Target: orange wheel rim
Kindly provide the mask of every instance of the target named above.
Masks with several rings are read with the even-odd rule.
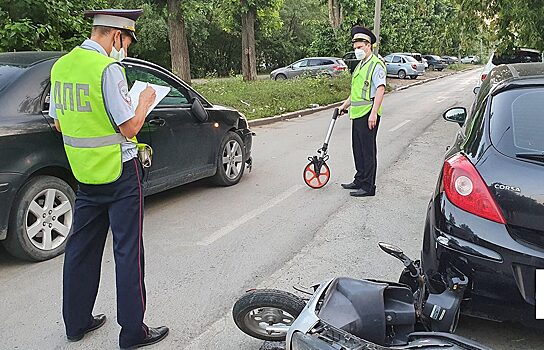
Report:
[[[321,170],[319,176],[316,174],[313,163],[310,163],[305,167],[303,175],[305,183],[310,187],[316,189],[321,188],[326,185],[330,178],[330,170],[326,163],[322,164]]]

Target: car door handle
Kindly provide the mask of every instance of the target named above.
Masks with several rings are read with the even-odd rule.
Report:
[[[164,119],[157,117],[154,118],[149,121],[150,126],[151,125],[163,127],[166,123],[166,121]]]

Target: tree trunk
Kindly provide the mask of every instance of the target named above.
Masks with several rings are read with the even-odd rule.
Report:
[[[343,17],[339,0],[328,0],[329,17],[329,21],[332,28],[335,29],[339,28],[342,23]]]
[[[172,71],[188,84],[191,84],[190,64],[189,51],[183,15],[181,9],[181,0],[168,0],[167,5],[169,14],[168,17],[168,28],[171,53],[172,67]]]
[[[242,13],[242,72],[244,81],[252,81],[257,79],[256,59],[255,44],[255,33],[256,11],[252,6],[250,9]],[[241,0],[242,5],[246,5],[246,0]],[[242,6],[243,9],[246,6]]]

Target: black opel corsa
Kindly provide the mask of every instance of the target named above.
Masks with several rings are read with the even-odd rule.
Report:
[[[536,283],[535,270],[544,268],[544,63],[497,66],[491,73],[478,91],[470,113],[463,108],[452,108],[445,112],[444,118],[463,125],[447,153],[437,186],[428,208],[422,254],[422,265],[432,284],[433,278],[451,262],[470,277],[471,284],[463,304],[463,312],[473,316],[502,321],[513,321],[540,328],[544,322],[536,319],[535,295]]]
[[[51,66],[63,54],[58,52],[0,53],[0,240],[11,255],[38,262],[62,254],[72,223],[76,182],[72,174],[64,151],[61,134],[55,130],[53,119],[48,116]],[[171,87],[171,91],[148,116],[143,128],[137,136],[139,141],[153,146],[153,163],[144,180],[145,195],[148,195],[203,178],[212,177],[215,183],[224,186],[234,185],[240,181],[246,166],[251,164],[252,133],[244,116],[235,110],[212,104],[170,72],[154,64],[136,59],[123,60],[130,86],[137,80]]]

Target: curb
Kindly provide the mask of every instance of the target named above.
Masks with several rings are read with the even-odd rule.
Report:
[[[421,85],[425,83],[433,81],[447,77],[454,75],[472,70],[474,70],[472,68],[459,71],[449,73],[441,76],[430,78],[413,83],[405,86],[399,87],[392,91],[392,92],[401,91],[409,88],[415,86]]]
[[[343,102],[343,101],[335,103],[324,106],[322,106],[315,108],[311,108],[303,110],[288,113],[277,116],[258,119],[248,121],[249,126],[260,126],[269,124],[281,121],[300,117],[337,107],[339,107]]]
[[[248,121],[249,126],[253,127],[266,125],[281,121],[287,120],[304,116],[333,108],[338,107],[344,102],[342,101],[335,103],[324,106],[297,111],[279,115],[279,116],[270,117],[252,120]],[[414,86],[420,85],[429,82],[433,81],[450,76],[460,73],[472,70],[473,69],[465,69],[465,70],[453,72],[442,76],[421,80],[412,84],[396,88],[396,89],[391,91],[390,93],[404,90]]]

